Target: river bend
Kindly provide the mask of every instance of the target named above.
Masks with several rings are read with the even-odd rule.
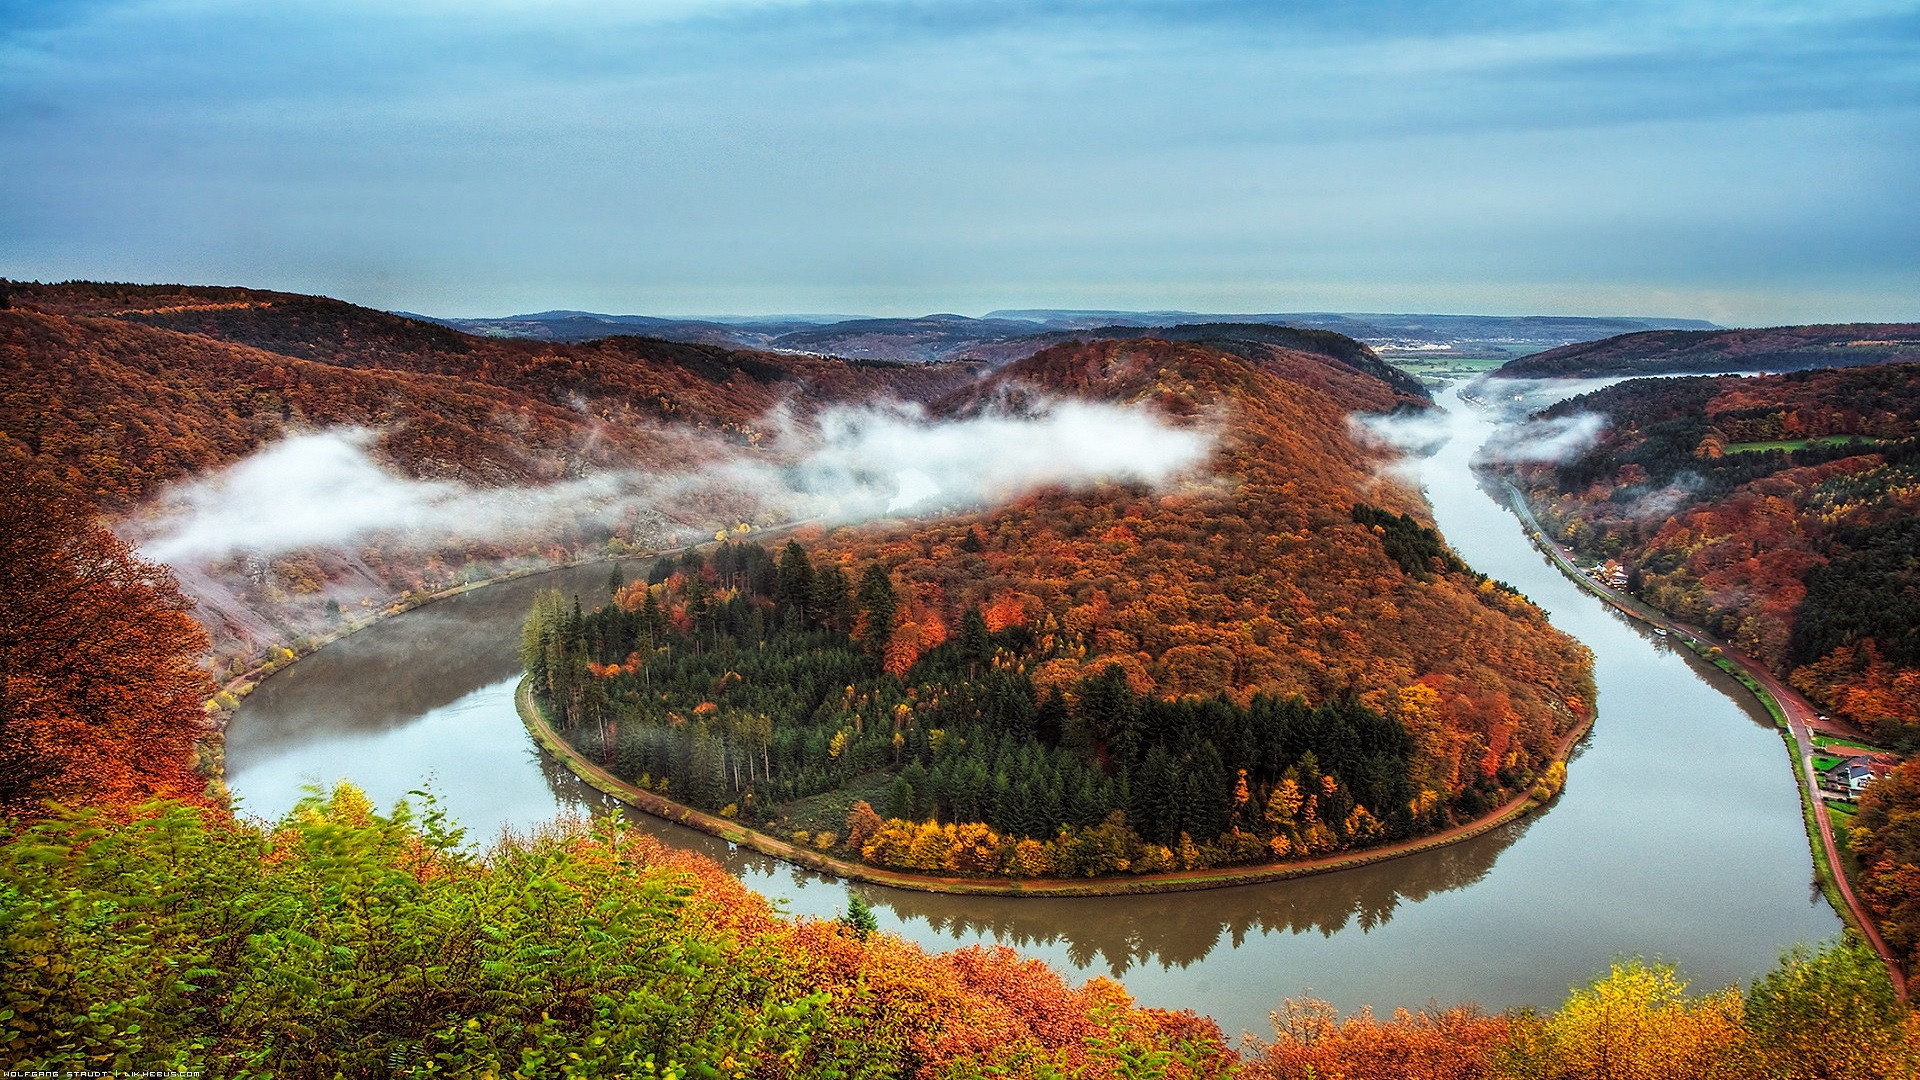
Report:
[[[1074,977],[1118,975],[1142,1004],[1208,1012],[1231,1034],[1267,1031],[1266,1013],[1287,996],[1315,995],[1344,1010],[1477,1002],[1489,1009],[1549,1005],[1623,955],[1660,956],[1703,989],[1746,980],[1770,966],[1784,947],[1834,936],[1842,924],[1812,888],[1812,865],[1788,757],[1762,710],[1733,681],[1580,591],[1531,546],[1516,518],[1477,486],[1467,462],[1494,429],[1450,392],[1441,396],[1451,440],[1416,467],[1446,538],[1472,567],[1516,586],[1595,652],[1599,710],[1594,729],[1575,754],[1564,794],[1549,812],[1447,848],[1313,878],[1201,892],[1102,898],[1029,899],[943,896],[860,885],[884,928],[937,950],[980,941],[1008,943]],[[313,786],[348,778],[383,805],[427,785],[477,842],[608,803],[534,745],[513,709],[518,627],[538,590],[557,587],[596,603],[606,592],[607,567],[593,566],[500,584],[408,612],[337,642],[264,682],[233,717],[226,743],[230,786],[245,812],[273,819]],[[830,917],[845,906],[846,885],[640,814],[634,817],[670,843],[706,853],[791,912]]]

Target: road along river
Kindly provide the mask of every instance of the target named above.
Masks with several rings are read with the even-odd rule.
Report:
[[[1002,898],[946,896],[859,885],[885,928],[936,950],[979,941],[1007,943],[1076,977],[1118,975],[1142,1004],[1207,1012],[1231,1034],[1267,1031],[1266,1013],[1286,997],[1312,993],[1345,1010],[1477,1001],[1488,1009],[1551,1004],[1623,955],[1665,958],[1703,989],[1746,980],[1771,965],[1784,946],[1835,936],[1841,922],[1816,894],[1794,778],[1772,722],[1735,681],[1579,590],[1531,546],[1517,518],[1479,488],[1467,463],[1494,426],[1450,392],[1442,396],[1449,442],[1415,467],[1446,538],[1471,566],[1517,587],[1595,652],[1599,713],[1593,732],[1574,755],[1565,792],[1548,812],[1453,846],[1318,877],[1201,892],[1101,898]],[[348,778],[384,805],[426,784],[478,842],[566,814],[605,809],[608,801],[537,749],[514,710],[518,626],[539,590],[556,587],[594,603],[604,599],[608,568],[595,566],[503,583],[408,612],[337,642],[270,678],[242,703],[227,732],[228,783],[247,813],[278,817],[310,786]],[[706,853],[793,913],[830,917],[844,907],[847,885],[642,815],[638,824],[673,844]]]

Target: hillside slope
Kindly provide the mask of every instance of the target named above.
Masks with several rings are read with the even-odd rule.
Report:
[[[1378,380],[1411,397],[1426,401],[1428,393],[1418,379],[1381,360],[1373,350],[1352,338],[1333,331],[1261,324],[1220,322],[1157,327],[1117,325],[1049,332],[971,349],[966,356],[998,364],[1020,360],[1061,344],[1105,340],[1146,340],[1199,343],[1250,356],[1265,355],[1276,349],[1322,357],[1338,366]]]
[[[1623,317],[1595,317],[1300,313],[1209,314],[1186,311],[1020,309],[990,312],[978,318],[950,315],[879,319],[857,316],[776,316],[712,320],[600,314],[563,310],[495,318],[415,318],[486,337],[520,337],[556,341],[583,341],[621,334],[639,334],[682,342],[930,363],[964,357],[1018,359],[1073,336],[1112,336],[1115,329],[1150,330],[1158,338],[1174,328],[1199,324],[1233,324],[1330,331],[1367,343],[1387,356],[1495,359],[1635,331],[1666,329],[1719,329],[1700,320]]]
[[[697,470],[703,462],[778,440],[767,421],[843,402],[928,398],[975,377],[970,366],[872,364],[758,354],[618,337],[580,346],[524,341],[496,342],[326,299],[244,289],[80,284],[15,287],[0,325],[0,450],[25,455],[139,534],[138,520],[168,485],[200,478],[299,435],[355,429],[369,432],[368,467],[440,487],[401,490],[394,498],[467,490],[530,490],[597,477]],[[552,504],[544,518],[509,521],[530,534],[492,542],[443,535],[316,551],[239,554],[210,565],[179,565],[223,656],[249,657],[337,627],[343,617],[406,593],[441,588],[513,565],[601,552],[607,544],[646,546],[739,519],[724,491],[685,490],[672,502],[610,519],[597,507]]]
[[[40,315],[83,317],[176,332],[188,337],[163,344],[148,338],[141,347],[178,378],[192,378],[194,341],[214,341],[332,366],[413,376],[443,376],[492,387],[513,398],[607,419],[685,424],[703,428],[743,430],[779,404],[810,405],[867,398],[883,393],[909,400],[925,398],[973,378],[979,369],[965,365],[911,365],[767,354],[628,336],[606,337],[584,345],[476,337],[447,328],[326,298],[239,288],[68,283],[58,286],[13,286],[13,318]],[[102,334],[114,329],[106,322],[84,323]],[[42,362],[59,363],[58,352]]]
[[[1068,393],[1115,401],[1150,401],[1168,415],[1215,427],[1220,436],[1207,474],[1176,490],[1045,491],[988,511],[977,520],[828,537],[824,550],[879,558],[929,608],[950,618],[969,606],[1014,603],[1053,645],[1030,658],[1037,683],[1062,690],[1111,663],[1125,669],[1135,689],[1171,698],[1224,694],[1243,702],[1256,693],[1321,702],[1348,694],[1384,713],[1418,712],[1430,702],[1449,735],[1434,738],[1420,785],[1449,796],[1477,786],[1494,787],[1507,764],[1539,760],[1591,699],[1584,649],[1550,628],[1531,604],[1465,568],[1439,545],[1419,494],[1384,476],[1382,451],[1358,444],[1347,424],[1350,414],[1417,407],[1422,401],[1403,388],[1319,356],[1273,346],[1098,341],[1051,348],[941,402],[944,408],[967,409],[990,397]]]
[[[1832,367],[1847,367],[1920,360],[1920,323],[1792,326],[1762,329],[1705,330],[1661,330],[1626,334],[1599,341],[1567,345],[1511,361],[1495,371],[1496,378],[1586,378],[1629,375],[1787,371]]]
[[[1731,641],[1786,679],[1824,710],[1909,755],[1920,747],[1920,413],[1920,364],[1889,364],[1769,376],[1635,380],[1557,404],[1544,417],[1551,424],[1598,418],[1605,428],[1594,445],[1558,463],[1503,463],[1496,467],[1523,489],[1546,528],[1587,558],[1617,559],[1626,567],[1628,588],[1643,601]],[[1857,888],[1874,908],[1887,940],[1912,961],[1920,958],[1920,773],[1920,760],[1910,760],[1867,788],[1848,838]]]
[[[1920,671],[1920,582],[1910,565],[1920,516],[1920,365],[1902,364],[1770,376],[1637,380],[1563,402],[1546,411],[1549,421],[1597,415],[1606,428],[1595,444],[1561,462],[1501,466],[1527,495],[1546,527],[1584,556],[1624,561],[1642,599],[1727,638],[1798,685],[1829,711],[1894,738],[1915,727],[1920,693],[1889,694],[1905,672]]]
[[[1558,787],[1550,762],[1592,703],[1588,655],[1522,597],[1464,567],[1429,528],[1419,495],[1381,474],[1388,459],[1349,431],[1350,414],[1420,407],[1422,399],[1327,357],[1244,342],[1193,344],[1148,340],[1079,342],[1050,349],[935,403],[936,413],[959,417],[987,408],[1041,414],[1063,400],[1127,403],[1216,436],[1211,456],[1188,477],[1159,488],[1127,483],[1041,489],[978,512],[807,535],[779,556],[739,542],[662,567],[608,608],[578,616],[557,597],[529,622],[526,657],[539,699],[569,741],[631,782],[776,833],[805,830],[817,843],[892,869],[1020,876],[1094,876],[1298,858],[1401,839],[1474,818],[1518,793]],[[855,801],[867,796],[891,821]]]

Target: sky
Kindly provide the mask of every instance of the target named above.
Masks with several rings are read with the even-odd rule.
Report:
[[[254,285],[444,316],[501,315],[557,308],[675,316],[808,312],[901,315],[1033,307],[1669,316],[1745,325],[1920,319],[1920,3],[1870,0],[652,0],[0,0],[0,277]]]

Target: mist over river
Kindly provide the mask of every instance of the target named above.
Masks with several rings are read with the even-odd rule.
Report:
[[[1701,989],[1746,980],[1770,966],[1784,946],[1834,936],[1842,925],[1815,890],[1790,761],[1763,710],[1731,679],[1577,589],[1529,543],[1517,518],[1478,487],[1467,463],[1495,428],[1450,391],[1440,396],[1450,438],[1437,454],[1415,463],[1444,537],[1471,566],[1520,589],[1595,653],[1599,718],[1572,760],[1565,792],[1549,811],[1467,842],[1354,870],[1265,885],[1134,897],[1051,899],[955,897],[860,886],[884,928],[937,950],[978,941],[1007,943],[1075,977],[1118,975],[1141,1004],[1210,1013],[1229,1034],[1267,1031],[1266,1013],[1286,997],[1310,993],[1346,1010],[1477,1001],[1488,1009],[1550,1004],[1624,955],[1672,960]],[[243,702],[227,733],[228,782],[245,813],[277,818],[310,786],[347,778],[383,805],[428,785],[475,842],[610,803],[536,748],[513,708],[519,626],[538,592],[555,587],[595,604],[605,598],[609,567],[599,565],[508,582],[430,605],[360,631],[271,677]],[[640,814],[630,815],[650,833],[712,857],[791,913],[831,917],[845,906],[846,885]]]

